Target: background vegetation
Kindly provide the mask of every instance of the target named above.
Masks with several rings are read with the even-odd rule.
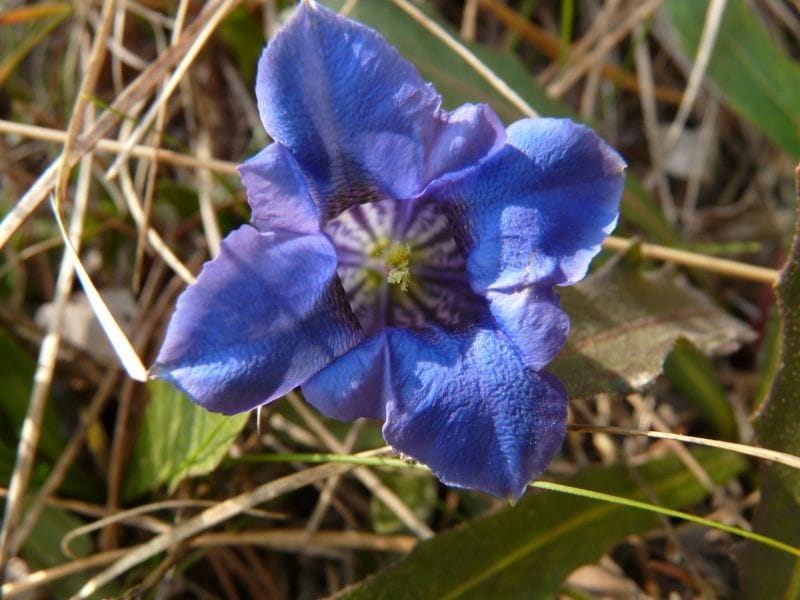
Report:
[[[591,124],[626,157],[630,168],[619,227],[588,281],[561,294],[574,322],[570,342],[552,367],[570,389],[571,425],[566,444],[542,481],[515,507],[481,494],[441,487],[423,468],[396,460],[384,447],[376,422],[340,423],[321,418],[294,393],[255,415],[224,418],[204,412],[163,382],[136,383],[155,354],[176,296],[218,246],[221,236],[249,218],[235,165],[268,143],[255,109],[254,71],[262,46],[291,8],[291,2],[241,0],[0,1],[0,503],[5,512],[0,538],[2,597],[305,598],[464,598],[800,597],[800,274],[790,246],[796,210],[794,175],[800,152],[800,7],[796,0],[437,0],[367,0],[326,3],[376,28],[442,92],[447,106],[488,101],[507,123],[529,114],[572,116]],[[111,310],[106,316],[92,294],[91,281]],[[104,330],[117,335],[118,354],[108,344]]]

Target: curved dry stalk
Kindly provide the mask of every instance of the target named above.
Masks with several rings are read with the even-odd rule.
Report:
[[[659,431],[643,431],[620,427],[573,424],[568,426],[569,431],[582,432],[601,432],[615,435],[636,436],[643,436],[660,439],[673,440],[726,450],[781,464],[796,469],[800,469],[800,457],[769,449],[737,443]]]

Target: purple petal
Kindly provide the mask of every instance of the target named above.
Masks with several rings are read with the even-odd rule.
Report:
[[[330,240],[323,234],[289,237],[262,234],[252,227],[245,226],[230,234],[223,242],[219,256],[204,265],[197,282],[183,292],[168,327],[165,340],[152,371],[153,375],[167,380],[210,410],[230,414],[250,409],[284,395],[362,339],[361,331],[348,306],[335,272],[336,256]]]
[[[305,181],[299,171],[296,163],[287,150],[280,143],[273,143],[238,167],[239,172],[247,192],[248,200],[252,210],[251,223],[262,232],[279,231],[287,231],[310,234],[319,232],[319,219],[316,208],[309,194]]]
[[[540,289],[529,287],[511,291],[496,291],[490,290],[485,294],[490,304],[490,309],[498,325],[519,351],[526,365],[535,370],[541,370],[549,364],[562,348],[567,338],[570,326],[567,314],[560,308],[558,295],[550,289]]]
[[[466,334],[448,335],[441,330],[419,331],[391,329],[364,343],[320,372],[303,387],[307,399],[325,413],[341,418],[360,416],[385,419],[383,430],[385,440],[398,451],[428,465],[442,482],[449,485],[481,490],[503,497],[520,497],[530,481],[542,473],[564,439],[567,411],[566,393],[556,378],[549,374],[536,372],[526,367],[514,347],[499,331],[481,328]]]
[[[391,382],[385,375],[389,372],[387,339],[385,330],[367,339],[357,346],[325,367],[301,386],[305,399],[325,415],[342,420],[353,420],[362,417],[383,421],[385,414],[385,399],[392,395]]]
[[[395,49],[374,31],[335,14],[315,3],[303,3],[266,49],[259,64],[256,89],[260,114],[268,134],[288,148],[305,175],[324,221],[356,203],[384,198],[408,198],[417,196],[435,178],[467,168],[502,145],[506,135],[498,118],[488,106],[466,106],[450,114],[440,109],[441,100],[432,85],[425,83],[411,64],[401,58]]]
[[[457,231],[466,231],[464,243],[469,253],[468,268],[475,290],[516,290],[529,286],[571,285],[583,277],[593,256],[600,250],[600,244],[616,225],[623,185],[625,164],[618,154],[590,129],[567,119],[522,119],[508,128],[508,145],[442,193],[453,200]]]

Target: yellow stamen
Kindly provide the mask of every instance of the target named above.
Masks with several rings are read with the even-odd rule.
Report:
[[[400,289],[404,292],[408,291],[408,286],[411,274],[409,266],[411,251],[409,244],[395,244],[385,252],[383,257],[385,265],[387,269],[387,281],[391,284],[399,285]]]

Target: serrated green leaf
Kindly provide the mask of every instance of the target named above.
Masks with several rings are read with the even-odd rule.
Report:
[[[156,380],[148,383],[151,395],[130,461],[125,487],[125,496],[132,497],[165,484],[172,489],[185,478],[207,474],[213,470],[225,456],[229,447],[246,423],[250,413],[228,416],[212,413],[195,404],[187,397],[165,382]]]
[[[800,211],[798,213],[792,249],[775,287],[776,297],[780,318],[781,339],[780,364],[767,399],[760,408],[754,422],[758,440],[764,446],[800,457]],[[796,502],[800,503],[800,471],[775,464],[774,469],[784,481]],[[800,179],[800,167],[797,174]]]
[[[760,600],[767,598],[774,600],[797,600],[800,596],[800,559],[770,547],[750,542],[742,562],[743,570],[743,599]],[[761,469],[760,488],[761,500],[753,525],[756,532],[795,546],[800,546],[800,522],[798,505],[782,479],[777,475],[772,467],[765,467]]]
[[[662,371],[662,363],[679,337],[684,337],[706,354],[720,353],[734,349],[739,342],[751,338],[751,330],[718,307],[702,292],[689,286],[667,270],[645,273],[641,270],[638,250],[634,248],[596,272],[576,286],[559,289],[563,307],[570,316],[572,327],[567,344],[548,370],[559,376],[571,397],[585,397],[604,392],[628,393],[639,390],[651,383]]]
[[[712,56],[708,66],[707,75],[719,88],[727,104],[743,117],[758,127],[773,141],[794,157],[800,157],[800,66],[785,54],[772,40],[769,33],[751,8],[742,0],[728,0]],[[682,47],[687,54],[694,58],[699,41],[709,0],[671,0],[662,6]]]
[[[335,596],[338,600],[383,599],[526,598],[550,598],[555,595],[565,577],[578,566],[596,561],[617,542],[628,535],[647,531],[659,523],[658,517],[651,513],[577,497],[538,491],[529,494],[516,506],[420,544],[406,559],[356,586],[348,589]],[[648,501],[648,495],[642,490],[639,482],[644,480],[663,506],[675,508],[700,501],[708,493],[673,455],[638,467],[636,477],[623,465],[586,469],[565,483],[573,486]],[[726,481],[746,468],[746,462],[740,456],[715,450],[703,449],[694,454],[718,484]]]
[[[768,397],[761,405],[754,421],[758,441],[765,447],[800,456],[800,188],[798,188],[798,214],[791,252],[776,285],[776,296],[780,320],[780,359]],[[797,469],[775,464],[765,464],[761,470],[761,500],[757,512],[756,531],[800,547],[800,473]],[[779,557],[773,552],[750,547],[745,572],[745,596],[751,598],[772,597],[781,599],[800,598],[800,562]],[[768,591],[772,592],[766,596],[760,594]]]

